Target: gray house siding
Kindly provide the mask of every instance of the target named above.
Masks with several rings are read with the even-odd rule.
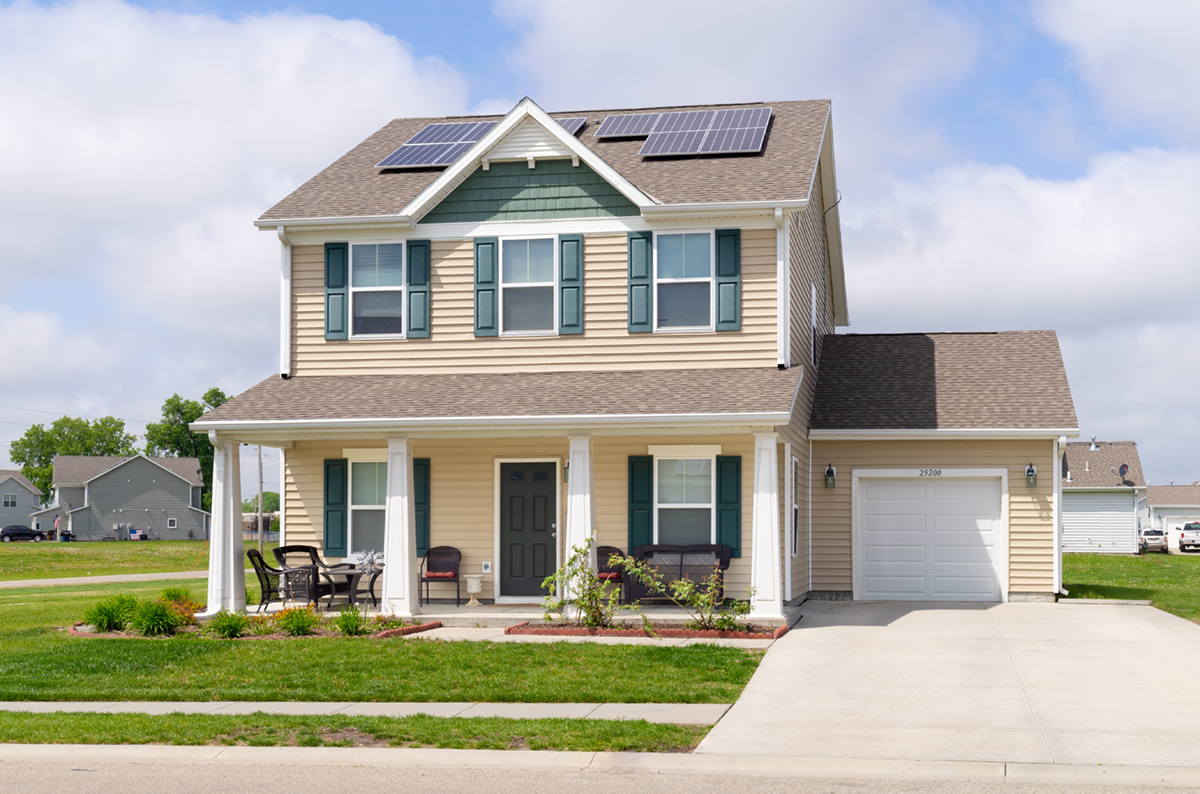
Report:
[[[100,540],[106,535],[115,535],[114,525],[126,524],[135,529],[145,530],[152,539],[171,540],[204,539],[204,513],[190,508],[192,485],[144,458],[136,458],[99,476],[88,484],[86,509],[72,513],[72,528],[79,540]],[[176,527],[168,527],[170,518],[176,520]],[[82,498],[75,506],[83,506]]]
[[[16,524],[26,525],[32,527],[31,516],[33,511],[40,509],[40,498],[30,489],[13,477],[7,477],[0,485],[0,527]],[[12,496],[16,496],[16,507],[4,507],[5,501],[4,497],[10,497],[9,502]]]

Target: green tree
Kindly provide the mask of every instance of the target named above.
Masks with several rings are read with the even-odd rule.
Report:
[[[263,498],[264,512],[269,513],[278,512],[280,507],[280,496],[278,492],[264,491]],[[250,498],[243,500],[243,513],[257,513],[257,493],[250,497]]]
[[[162,409],[162,422],[148,424],[146,431],[147,453],[151,455],[171,457],[194,457],[199,459],[203,482],[202,507],[210,511],[213,462],[213,448],[206,434],[193,432],[188,426],[207,412],[220,406],[229,399],[220,389],[214,387],[206,392],[199,401],[185,399],[176,393],[166,400]]]
[[[8,458],[21,466],[22,474],[41,490],[44,504],[50,504],[53,475],[53,457],[61,455],[130,456],[137,454],[136,435],[125,432],[125,421],[109,416],[90,421],[83,418],[65,416],[50,424],[48,428],[40,424],[32,426],[22,437],[11,443]]]

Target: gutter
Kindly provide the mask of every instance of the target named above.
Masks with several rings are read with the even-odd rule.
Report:
[[[1079,432],[1078,428],[948,428],[944,429],[810,429],[809,437],[818,440],[914,440],[959,439],[1026,438],[1033,439],[1068,437],[1077,437]]]

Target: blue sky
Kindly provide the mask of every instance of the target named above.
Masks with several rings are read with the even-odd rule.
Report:
[[[394,116],[504,111],[526,94],[548,109],[815,98],[832,98],[852,332],[1053,328],[1059,333],[1084,437],[1138,440],[1144,468],[1153,482],[1200,480],[1200,407],[1191,396],[1200,386],[1200,230],[1200,69],[1194,58],[1200,12],[1191,4],[1160,0],[1136,5],[1098,0],[1000,3],[917,0],[755,3],[751,14],[731,14],[727,2],[611,0],[602,6],[547,0],[480,2],[143,2],[4,3],[0,0],[0,298],[0,349],[10,350],[8,376],[0,380],[0,467],[7,442],[54,412],[122,415],[138,432],[172,391],[196,398],[213,384],[237,393],[275,371],[278,243],[251,227],[252,218]]]

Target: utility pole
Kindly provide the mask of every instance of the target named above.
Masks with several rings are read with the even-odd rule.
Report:
[[[257,516],[258,539],[259,553],[262,554],[264,545],[263,524],[263,473],[262,450],[261,445],[257,445],[258,479]]]

